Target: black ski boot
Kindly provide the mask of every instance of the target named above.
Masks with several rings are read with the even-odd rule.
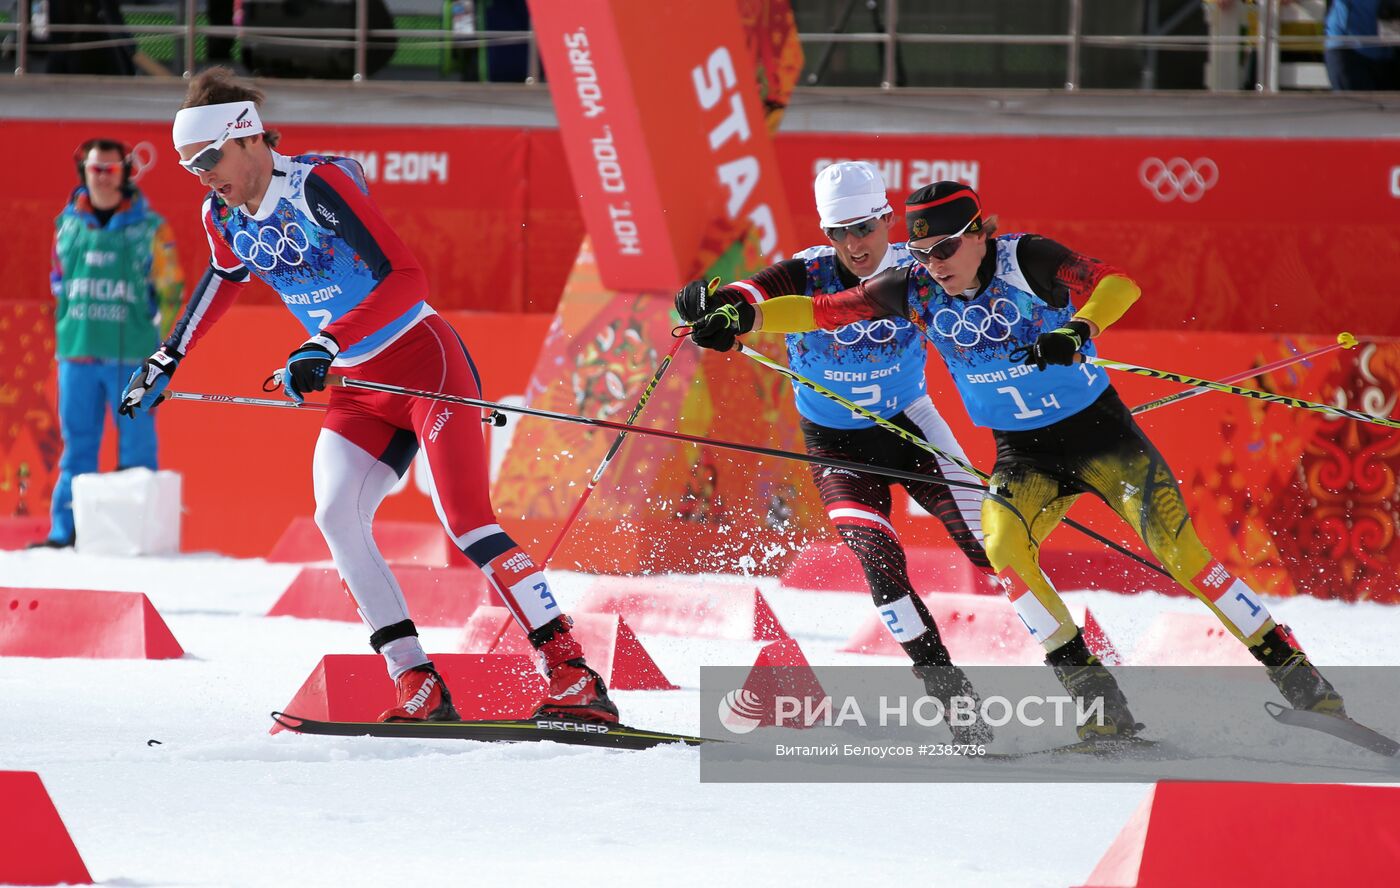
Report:
[[[1295,709],[1346,718],[1343,698],[1321,674],[1297,645],[1287,627],[1277,625],[1263,637],[1260,644],[1249,648],[1250,653],[1264,665],[1270,678],[1282,695]]]
[[[1050,666],[1063,686],[1076,700],[1081,708],[1085,708],[1096,699],[1102,699],[1103,723],[1092,717],[1076,728],[1081,740],[1133,737],[1143,729],[1144,725],[1136,721],[1129,710],[1126,698],[1113,676],[1097,657],[1089,651],[1080,632],[1072,639],[1046,656],[1045,663]]]
[[[950,662],[925,662],[912,664],[913,674],[924,682],[926,694],[943,704],[945,716],[955,744],[987,745],[993,741],[993,729],[981,717],[980,698],[965,674],[960,668]],[[953,698],[970,698],[976,716],[970,724],[954,724],[955,712],[952,705]],[[957,710],[961,711],[966,708],[960,705]]]

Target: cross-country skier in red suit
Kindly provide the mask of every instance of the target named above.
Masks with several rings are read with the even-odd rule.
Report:
[[[307,155],[290,157],[275,152],[279,134],[264,129],[257,110],[264,95],[239,83],[229,69],[213,68],[195,78],[173,125],[174,143],[183,165],[210,190],[201,210],[212,262],[167,342],[131,377],[122,410],[129,413],[157,404],[178,364],[255,275],[273,288],[310,336],[289,355],[283,377],[285,395],[300,403],[307,392],[324,390],[330,368],[350,377],[479,399],[481,381],[458,334],[429,306],[424,271],[369,198],[361,168],[349,158]],[[422,648],[398,584],[370,533],[375,510],[422,448],[432,497],[440,522],[456,545],[488,576],[541,655],[550,678],[549,694],[535,715],[617,722],[618,714],[599,675],[589,668],[542,571],[497,523],[489,496],[487,460],[478,412],[448,403],[335,386],[315,450],[312,469],[317,523],[368,628],[371,646],[383,656],[397,689],[397,702],[380,720],[457,720],[450,692]]]

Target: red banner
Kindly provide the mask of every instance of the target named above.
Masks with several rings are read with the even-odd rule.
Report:
[[[1400,300],[1394,299],[1394,271],[1400,264],[1400,143],[1377,140],[1345,140],[878,135],[803,134],[785,135],[778,143],[786,185],[804,243],[824,243],[810,195],[815,172],[836,159],[868,159],[881,169],[896,205],[916,188],[941,179],[963,180],[979,191],[986,212],[999,215],[1002,232],[1034,231],[1119,266],[1143,285],[1144,297],[1121,322],[1125,328],[1334,334],[1342,330],[1400,336]]]
[[[774,262],[791,243],[791,226],[761,102],[754,63],[736,3],[657,2],[619,6],[603,0],[534,0],[530,5],[571,170],[604,285],[616,291],[671,290],[705,270],[702,248],[715,227],[732,233],[723,238],[725,247],[746,227],[755,230],[764,259]]]
[[[1035,230],[1121,267],[1143,283],[1145,297],[1121,322],[1124,328],[1240,332],[1352,332],[1400,337],[1400,303],[1392,297],[1392,270],[1400,264],[1400,147],[1391,142],[1336,139],[1305,140],[803,134],[780,135],[775,142],[785,192],[796,222],[795,248],[823,242],[810,191],[815,171],[833,159],[869,159],[881,166],[896,206],[910,190],[944,177],[965,180],[979,189],[1004,231]],[[440,309],[552,312],[558,301],[585,227],[558,131],[471,127],[363,127],[284,126],[284,151],[340,150],[363,156],[376,175],[373,196],[429,269],[433,303]],[[0,220],[7,249],[0,253],[0,272],[8,284],[1,300],[46,300],[51,224],[75,182],[72,148],[95,133],[107,133],[135,144],[141,186],[176,229],[182,263],[191,282],[203,273],[208,253],[197,220],[198,188],[176,164],[168,146],[168,124],[0,121],[0,168],[9,211]],[[248,294],[249,302],[273,304],[272,293],[259,285]]]
[[[364,166],[373,198],[428,272],[431,303],[440,310],[553,311],[583,232],[556,131],[499,128],[302,126],[273,120],[267,123],[283,132],[279,150],[286,154],[334,152],[358,158]],[[0,272],[8,284],[2,299],[23,301],[48,299],[47,270],[53,232],[52,224],[77,182],[72,153],[81,142],[98,134],[132,145],[136,179],[151,204],[173,225],[188,284],[193,285],[208,266],[208,249],[198,217],[203,188],[177,165],[168,122],[4,121],[0,123],[0,168],[8,207],[2,221],[7,248],[0,252]],[[243,298],[250,304],[278,304],[271,290],[257,283]]]

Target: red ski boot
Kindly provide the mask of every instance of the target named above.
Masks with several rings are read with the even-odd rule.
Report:
[[[425,721],[460,721],[460,715],[453,705],[450,692],[432,663],[410,669],[400,675],[396,682],[398,705],[383,712],[379,717],[378,722],[427,720]]]
[[[606,687],[601,677],[586,664],[581,647],[568,631],[573,622],[562,616],[543,629],[552,629],[551,637],[539,644],[537,650],[544,659],[550,682],[547,696],[534,713],[533,718],[566,718],[616,724],[619,720],[618,709],[609,698]]]

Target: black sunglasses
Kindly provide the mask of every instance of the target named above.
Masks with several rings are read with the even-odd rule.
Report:
[[[247,113],[246,108],[234,121],[227,125],[225,131],[213,142],[188,160],[180,160],[180,165],[195,176],[212,171],[222,159],[223,153],[223,146],[229,138],[237,123],[243,120]]]
[[[908,245],[909,252],[917,259],[921,261],[938,260],[947,260],[957,253],[962,244],[963,235],[971,228],[976,221],[975,217],[959,231],[940,240],[926,248],[913,247],[912,243]]]
[[[849,235],[859,238],[868,236],[875,231],[880,220],[878,216],[848,225],[835,227],[823,228],[824,233],[834,242],[841,242]]]

